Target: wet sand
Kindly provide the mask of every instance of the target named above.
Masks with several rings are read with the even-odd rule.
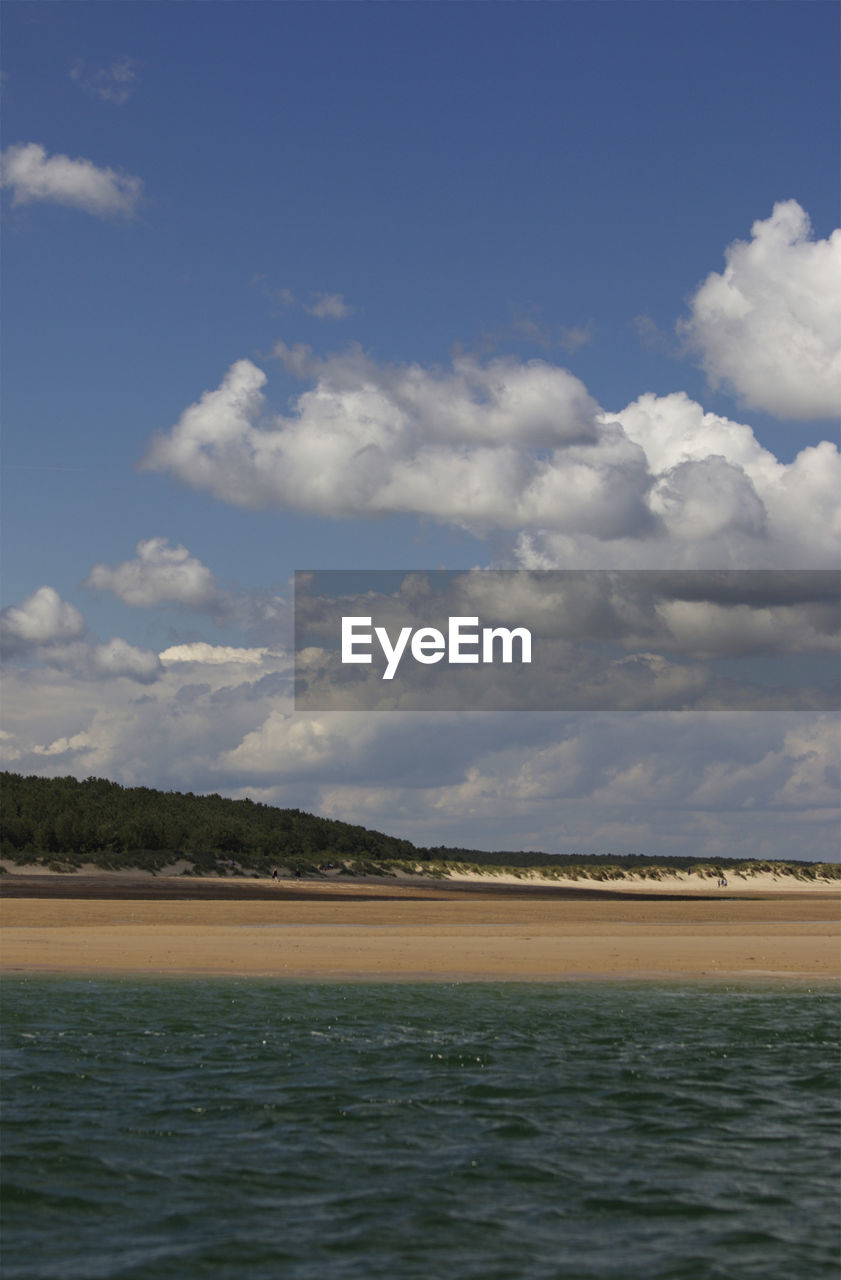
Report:
[[[289,881],[285,882],[80,876],[3,876],[1,969],[7,974],[246,976],[323,980],[558,980],[576,978],[798,979],[827,980],[841,977],[841,894],[714,892],[677,894],[498,886]]]

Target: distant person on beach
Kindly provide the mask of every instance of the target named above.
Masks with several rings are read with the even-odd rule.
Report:
[[[278,869],[275,867],[272,872],[272,879],[276,881],[277,879],[278,881]]]

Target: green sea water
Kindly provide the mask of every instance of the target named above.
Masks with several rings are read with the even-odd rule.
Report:
[[[4,1193],[2,1274],[5,1280],[407,1280],[748,1280],[837,1280],[839,1264],[839,1002],[830,989],[621,984],[299,984],[262,981],[20,979],[7,980],[3,989]]]

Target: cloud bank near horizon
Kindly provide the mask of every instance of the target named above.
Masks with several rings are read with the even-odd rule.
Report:
[[[653,713],[546,716],[526,713],[296,714],[291,707],[289,657],[264,651],[187,644],[161,654],[163,672],[145,688],[125,676],[89,684],[67,668],[15,669],[7,675],[5,766],[22,773],[108,777],[129,785],[208,791],[300,808],[402,835],[421,844],[447,843],[479,848],[529,848],[564,854],[595,851],[640,852],[655,855],[786,857],[796,848],[798,857],[824,860],[832,855],[837,828],[838,749],[835,717],[811,713]]]

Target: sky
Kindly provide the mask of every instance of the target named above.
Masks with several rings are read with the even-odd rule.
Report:
[[[835,569],[839,562],[838,406],[841,377],[838,6],[817,0],[506,3],[53,3],[6,1],[2,17],[2,637],[4,768],[257,799],[368,825],[423,844],[590,853],[838,858],[838,720],[822,712],[295,712],[291,696],[292,578],[295,570],[568,569]],[[729,614],[721,653],[742,642]]]

